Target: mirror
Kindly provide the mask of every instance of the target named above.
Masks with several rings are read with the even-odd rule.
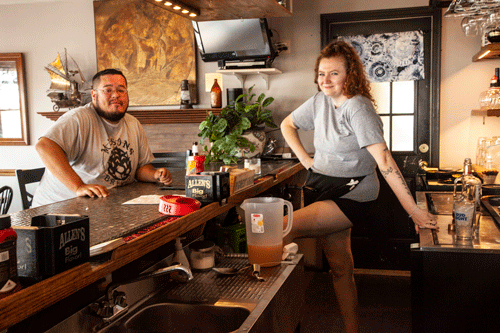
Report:
[[[29,145],[27,117],[26,97],[25,90],[24,61],[22,53],[0,53],[0,145]]]

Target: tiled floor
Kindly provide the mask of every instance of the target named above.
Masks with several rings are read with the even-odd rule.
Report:
[[[402,276],[390,276],[366,274],[356,274],[355,278],[357,285],[360,310],[360,332],[373,333],[411,333],[411,307],[410,278],[407,274]],[[322,272],[306,272],[311,282],[306,292],[306,309],[301,324],[300,333],[317,333],[344,332],[343,326],[329,274]]]

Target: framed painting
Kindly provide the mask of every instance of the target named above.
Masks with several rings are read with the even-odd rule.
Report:
[[[181,81],[187,79],[191,85],[196,85],[196,53],[194,35],[191,21],[178,15],[165,11],[158,10],[156,6],[142,0],[110,0],[108,1],[94,1],[94,9],[97,63],[98,70],[109,68],[115,68],[121,70],[127,78],[130,102],[130,106],[145,106],[176,105],[180,104],[180,87]]]

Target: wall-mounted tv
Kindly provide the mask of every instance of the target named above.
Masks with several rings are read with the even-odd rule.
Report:
[[[269,67],[277,54],[274,49],[271,39],[271,33],[266,19],[246,19],[192,22],[198,47],[202,60],[206,62],[210,62],[219,61],[219,68],[238,68],[261,67]]]

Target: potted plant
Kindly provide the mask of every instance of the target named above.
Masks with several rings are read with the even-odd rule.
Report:
[[[265,134],[262,129],[266,126],[273,128],[277,128],[272,116],[272,111],[266,108],[274,101],[273,97],[266,97],[264,93],[260,94],[255,101],[253,101],[257,94],[252,94],[253,86],[248,90],[248,94],[241,94],[235,101],[234,105],[229,105],[224,107],[219,115],[214,115],[211,111],[207,112],[207,118],[199,126],[200,131],[198,135],[201,139],[200,143],[203,145],[203,150],[208,153],[205,163],[207,164],[213,161],[222,161],[226,164],[236,163],[241,158],[246,156],[255,155],[256,150],[254,137],[260,141],[265,140]],[[210,146],[204,144],[205,139],[208,139]]]

